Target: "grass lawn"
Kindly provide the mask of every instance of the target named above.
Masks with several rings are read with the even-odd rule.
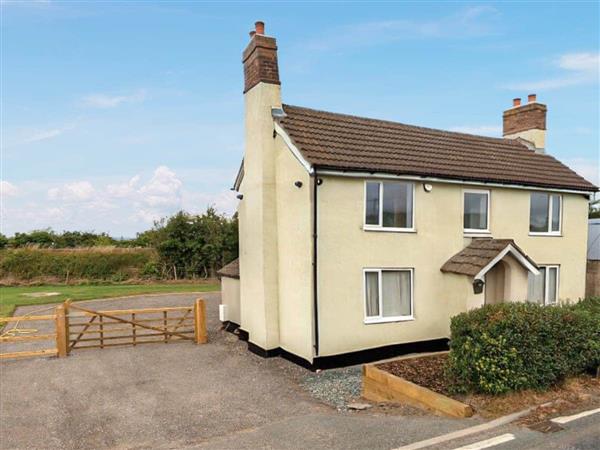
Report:
[[[199,283],[197,284],[158,284],[136,285],[49,285],[18,287],[0,287],[0,316],[11,315],[17,306],[30,305],[39,305],[64,302],[67,298],[75,301],[114,297],[140,294],[163,293],[198,292],[218,291],[220,287],[215,283]],[[39,293],[51,293],[49,292],[59,293],[59,295],[43,297],[31,297],[26,294]]]

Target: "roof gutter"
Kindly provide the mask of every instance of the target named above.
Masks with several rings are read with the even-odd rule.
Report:
[[[456,180],[452,179],[435,177],[412,175],[401,175],[379,172],[349,171],[339,170],[330,170],[326,169],[318,171],[322,175],[357,178],[367,178],[390,179],[405,180],[427,182],[434,182],[450,184],[468,185],[519,189],[526,190],[532,190],[548,192],[558,192],[578,194],[589,196],[595,191],[589,191],[570,189],[531,186],[507,183],[491,182],[458,179]]]

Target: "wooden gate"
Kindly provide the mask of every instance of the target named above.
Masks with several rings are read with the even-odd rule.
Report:
[[[11,347],[22,347],[22,344],[36,343],[40,341],[56,341],[57,335],[55,332],[51,333],[40,331],[36,328],[31,327],[32,322],[37,327],[41,324],[46,324],[47,329],[53,326],[45,323],[50,322],[56,321],[56,314],[51,315],[31,315],[8,317],[0,317],[0,344],[8,345],[15,344]],[[51,348],[35,349],[28,349],[21,351],[0,352],[0,359],[24,358],[42,356],[56,356],[58,353],[57,346]],[[21,322],[25,322],[29,328],[19,328]]]
[[[26,336],[0,336],[0,342],[12,342],[47,340],[51,339],[56,341],[56,348],[31,351],[0,353],[0,359],[33,356],[54,356],[65,357],[73,350],[122,346],[134,346],[150,343],[168,343],[187,340],[200,344],[207,343],[206,318],[206,310],[204,300],[198,298],[193,306],[177,307],[164,307],[98,311],[78,306],[68,301],[56,307],[55,315],[39,316],[26,316],[6,318],[0,318],[0,322],[10,322],[52,320],[55,324],[55,333]]]
[[[207,342],[205,315],[205,305],[203,299],[198,299],[192,307],[166,307],[118,310],[109,310],[97,311],[85,308],[72,304],[67,304],[65,314],[65,327],[68,331],[66,346],[66,353],[76,349],[105,348],[119,346],[138,345],[150,343],[166,343],[184,340],[194,341],[199,344]],[[61,355],[61,346],[58,347],[59,355]]]

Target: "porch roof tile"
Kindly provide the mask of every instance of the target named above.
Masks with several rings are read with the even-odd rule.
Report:
[[[446,261],[441,268],[442,272],[459,274],[471,276],[475,276],[505,249],[510,245],[517,251],[523,255],[535,268],[537,265],[521,248],[517,246],[513,239],[475,238],[469,245]]]
[[[239,258],[222,267],[218,272],[217,270],[217,275],[224,277],[239,279],[240,278],[239,271]]]

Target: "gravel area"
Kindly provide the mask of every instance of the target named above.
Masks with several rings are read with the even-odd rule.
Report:
[[[362,384],[362,373],[361,366],[354,366],[346,368],[335,369],[309,374],[301,381],[301,385],[313,396],[317,399],[340,410],[346,410],[348,403],[360,397]]]

